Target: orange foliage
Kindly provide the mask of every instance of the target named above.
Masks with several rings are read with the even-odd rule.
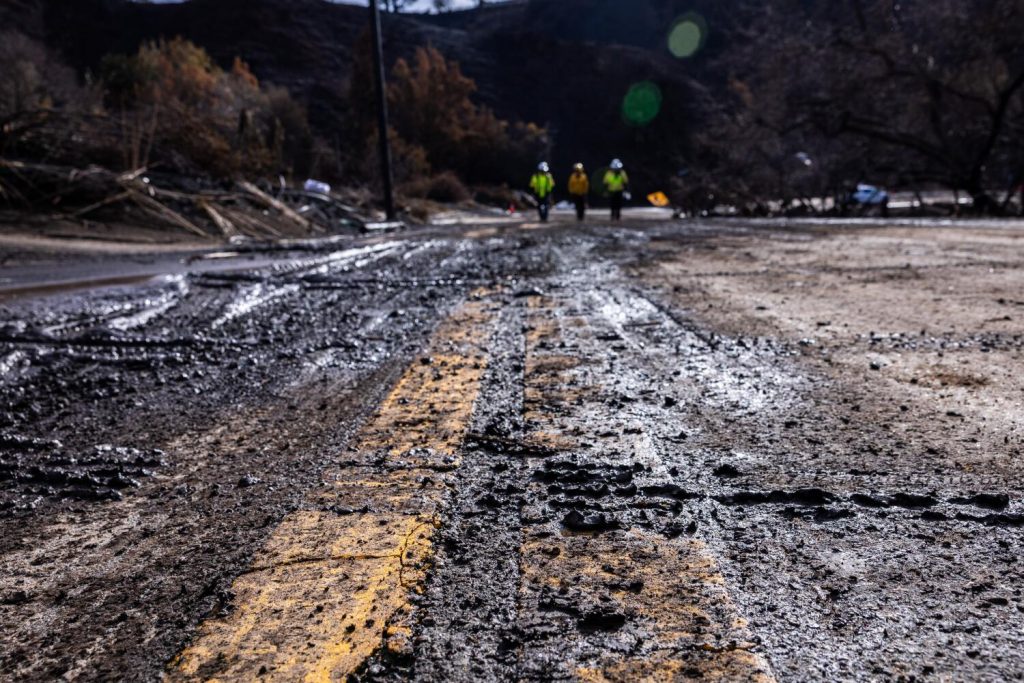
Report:
[[[498,118],[493,111],[473,101],[477,90],[475,81],[463,74],[458,62],[448,60],[434,47],[419,47],[410,60],[398,59],[391,72],[387,89],[393,127],[389,135],[395,160],[395,179],[404,186],[422,194],[433,172],[441,176],[450,170],[467,182],[499,185],[504,182],[517,182],[524,168],[530,168],[547,153],[549,146],[547,130],[534,124],[510,123]],[[364,33],[355,44],[350,104],[352,116],[351,126],[354,131],[353,148],[364,150],[360,166],[370,183],[376,179],[376,113],[372,105],[373,80],[369,33]]]
[[[125,166],[136,167],[150,164],[155,153],[164,164],[186,169],[191,166],[218,175],[277,173],[295,161],[281,157],[286,149],[294,153],[298,150],[289,136],[312,142],[304,112],[297,110],[280,88],[264,90],[246,63],[237,57],[228,73],[221,69],[203,49],[182,38],[145,43],[133,57],[112,57],[104,60],[103,73],[110,101],[121,110],[126,147]]]
[[[491,109],[475,104],[472,98],[477,89],[474,81],[463,74],[458,63],[447,59],[434,47],[419,47],[411,63],[401,58],[395,64],[388,90],[388,95],[395,129],[401,138],[423,148],[432,167],[441,170],[451,170],[474,182],[499,182],[516,176],[524,165],[529,168],[543,154],[548,144],[546,131],[532,124],[518,124],[510,129],[509,123],[498,118]]]

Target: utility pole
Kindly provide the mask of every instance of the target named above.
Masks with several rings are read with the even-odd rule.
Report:
[[[396,220],[396,214],[393,193],[393,182],[392,163],[388,136],[389,124],[381,29],[381,21],[378,0],[370,0],[371,18],[371,30],[373,37],[374,74],[376,85],[378,116],[380,162],[381,166],[384,195],[385,212],[388,221]]]

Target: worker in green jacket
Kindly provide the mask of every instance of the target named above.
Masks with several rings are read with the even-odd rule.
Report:
[[[629,189],[629,180],[622,161],[618,159],[614,159],[604,177],[603,182],[610,201],[612,220],[620,220],[625,196]]]
[[[542,162],[538,166],[537,172],[532,176],[529,186],[531,191],[536,199],[539,215],[541,222],[547,222],[550,209],[550,204],[555,185],[555,181],[546,162]]]

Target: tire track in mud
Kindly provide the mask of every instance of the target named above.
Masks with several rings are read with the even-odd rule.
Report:
[[[0,412],[0,436],[40,431],[32,416],[52,414],[82,401],[120,403],[124,412],[145,414],[149,405],[161,405],[167,393],[176,394],[174,402],[199,403],[188,394],[229,393],[227,405],[243,404],[250,392],[269,390],[267,366],[272,362],[287,374],[289,365],[301,368],[289,385],[302,384],[323,372],[325,366],[346,365],[356,368],[379,364],[392,344],[375,330],[386,320],[395,328],[423,327],[433,315],[431,298],[413,286],[377,287],[367,297],[355,298],[340,291],[306,291],[303,279],[280,281],[256,270],[222,275],[224,287],[204,288],[205,274],[188,279],[178,276],[153,282],[135,290],[99,290],[86,297],[61,300],[52,306],[36,305],[37,314],[0,327],[0,343],[13,349],[4,359],[0,386],[6,393],[8,412]],[[393,253],[394,247],[346,250],[340,257],[320,259],[334,265]],[[78,434],[68,430],[69,420],[58,420],[58,437],[73,452],[93,449],[76,444]],[[248,280],[264,278],[269,296],[250,301]],[[58,465],[67,457],[51,447],[47,453],[35,447],[27,452]],[[226,402],[214,402],[201,418],[214,420]],[[356,323],[355,333],[339,337],[338,325]],[[216,386],[225,375],[234,375],[240,386]],[[103,443],[123,443],[123,434],[111,433]],[[44,498],[53,494],[44,487],[36,487],[38,492]],[[223,311],[236,312],[225,319]]]
[[[235,581],[235,608],[225,617],[206,622],[197,641],[175,661],[170,678],[269,679],[355,675],[362,680],[451,680],[575,678],[581,680],[673,679],[701,675],[722,680],[772,680],[770,669],[728,595],[715,560],[701,540],[681,537],[680,505],[659,498],[672,490],[671,475],[644,423],[657,412],[634,410],[626,424],[619,419],[615,395],[649,385],[649,379],[609,348],[635,320],[605,293],[502,299],[513,304],[491,312],[495,335],[487,346],[492,365],[440,387],[423,388],[423,366],[414,364],[357,442],[356,453],[373,453],[377,469],[393,457],[412,461],[383,475],[359,456],[351,463],[364,479],[339,493],[316,493],[273,534],[251,569]],[[464,413],[440,434],[470,434],[429,449],[439,416],[426,408],[421,396],[459,386]],[[431,366],[438,343],[480,344],[488,335],[464,322],[443,324],[431,345]],[[406,430],[390,441],[383,459],[378,434],[396,426]],[[608,483],[619,483],[613,494],[623,505],[600,506]],[[417,495],[410,471],[432,471],[419,479]]]
[[[304,508],[288,516],[267,541],[250,570],[233,583],[234,605],[228,616],[210,618],[201,627],[195,642],[176,658],[167,675],[172,680],[208,679],[247,680],[262,677],[275,680],[328,680],[354,671],[381,647],[398,654],[410,648],[409,593],[421,590],[432,549],[433,532],[450,477],[460,464],[459,448],[470,419],[488,356],[483,346],[495,317],[494,304],[478,295],[458,309],[434,334],[427,353],[408,369],[372,420],[360,432],[351,449],[354,455],[351,465],[328,476],[331,486],[310,495]]]
[[[666,413],[642,404],[623,411],[625,393],[651,394],[643,343],[626,332],[634,325],[650,325],[659,314],[649,302],[639,310],[626,310],[642,303],[625,291],[562,286],[553,282],[525,283],[503,312],[491,349],[492,361],[441,521],[425,594],[412,597],[412,647],[401,652],[381,650],[355,673],[361,681],[587,680],[591,681],[680,680],[700,675],[716,680],[773,680],[770,668],[727,591],[716,559],[691,528],[694,511],[681,502],[702,497],[679,490],[661,453],[662,431],[650,423],[665,420]],[[559,292],[548,297],[538,293],[547,285]]]
[[[525,403],[528,439],[560,453],[536,471],[528,491],[521,553],[520,620],[523,636],[520,663],[522,680],[577,679],[587,681],[671,680],[700,677],[723,680],[772,681],[771,670],[730,598],[714,557],[700,540],[682,537],[679,502],[664,505],[655,499],[658,492],[673,490],[668,470],[653,441],[649,421],[659,417],[650,410],[617,411],[615,394],[650,391],[651,378],[611,348],[623,340],[620,321],[596,293],[569,293],[531,299],[526,348]]]

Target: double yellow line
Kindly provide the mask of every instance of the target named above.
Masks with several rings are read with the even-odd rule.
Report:
[[[424,356],[413,363],[353,442],[354,465],[326,474],[329,484],[309,494],[302,509],[286,517],[257,554],[249,570],[233,581],[234,609],[203,622],[194,641],[169,666],[170,681],[343,681],[381,650],[397,656],[412,656],[411,595],[421,591],[433,556],[432,539],[488,364],[487,344],[496,325],[500,305],[480,295],[464,303],[435,333]],[[774,679],[730,597],[712,552],[696,539],[672,539],[640,529],[601,534],[552,533],[552,524],[539,522],[524,529],[520,553],[519,624],[542,624],[535,640],[525,639],[519,655],[525,666],[549,660],[551,652],[563,653],[566,662],[550,662],[559,675],[586,681],[661,681],[693,678],[768,683]],[[607,427],[600,396],[611,388],[592,320],[555,298],[531,298],[526,348],[524,407],[529,442],[555,450],[583,454]],[[553,612],[541,599],[554,591],[575,606],[597,605],[623,619],[623,627],[586,633],[575,614]],[[614,449],[637,459],[648,445],[623,434]],[[544,484],[533,483],[532,492],[539,501]]]

